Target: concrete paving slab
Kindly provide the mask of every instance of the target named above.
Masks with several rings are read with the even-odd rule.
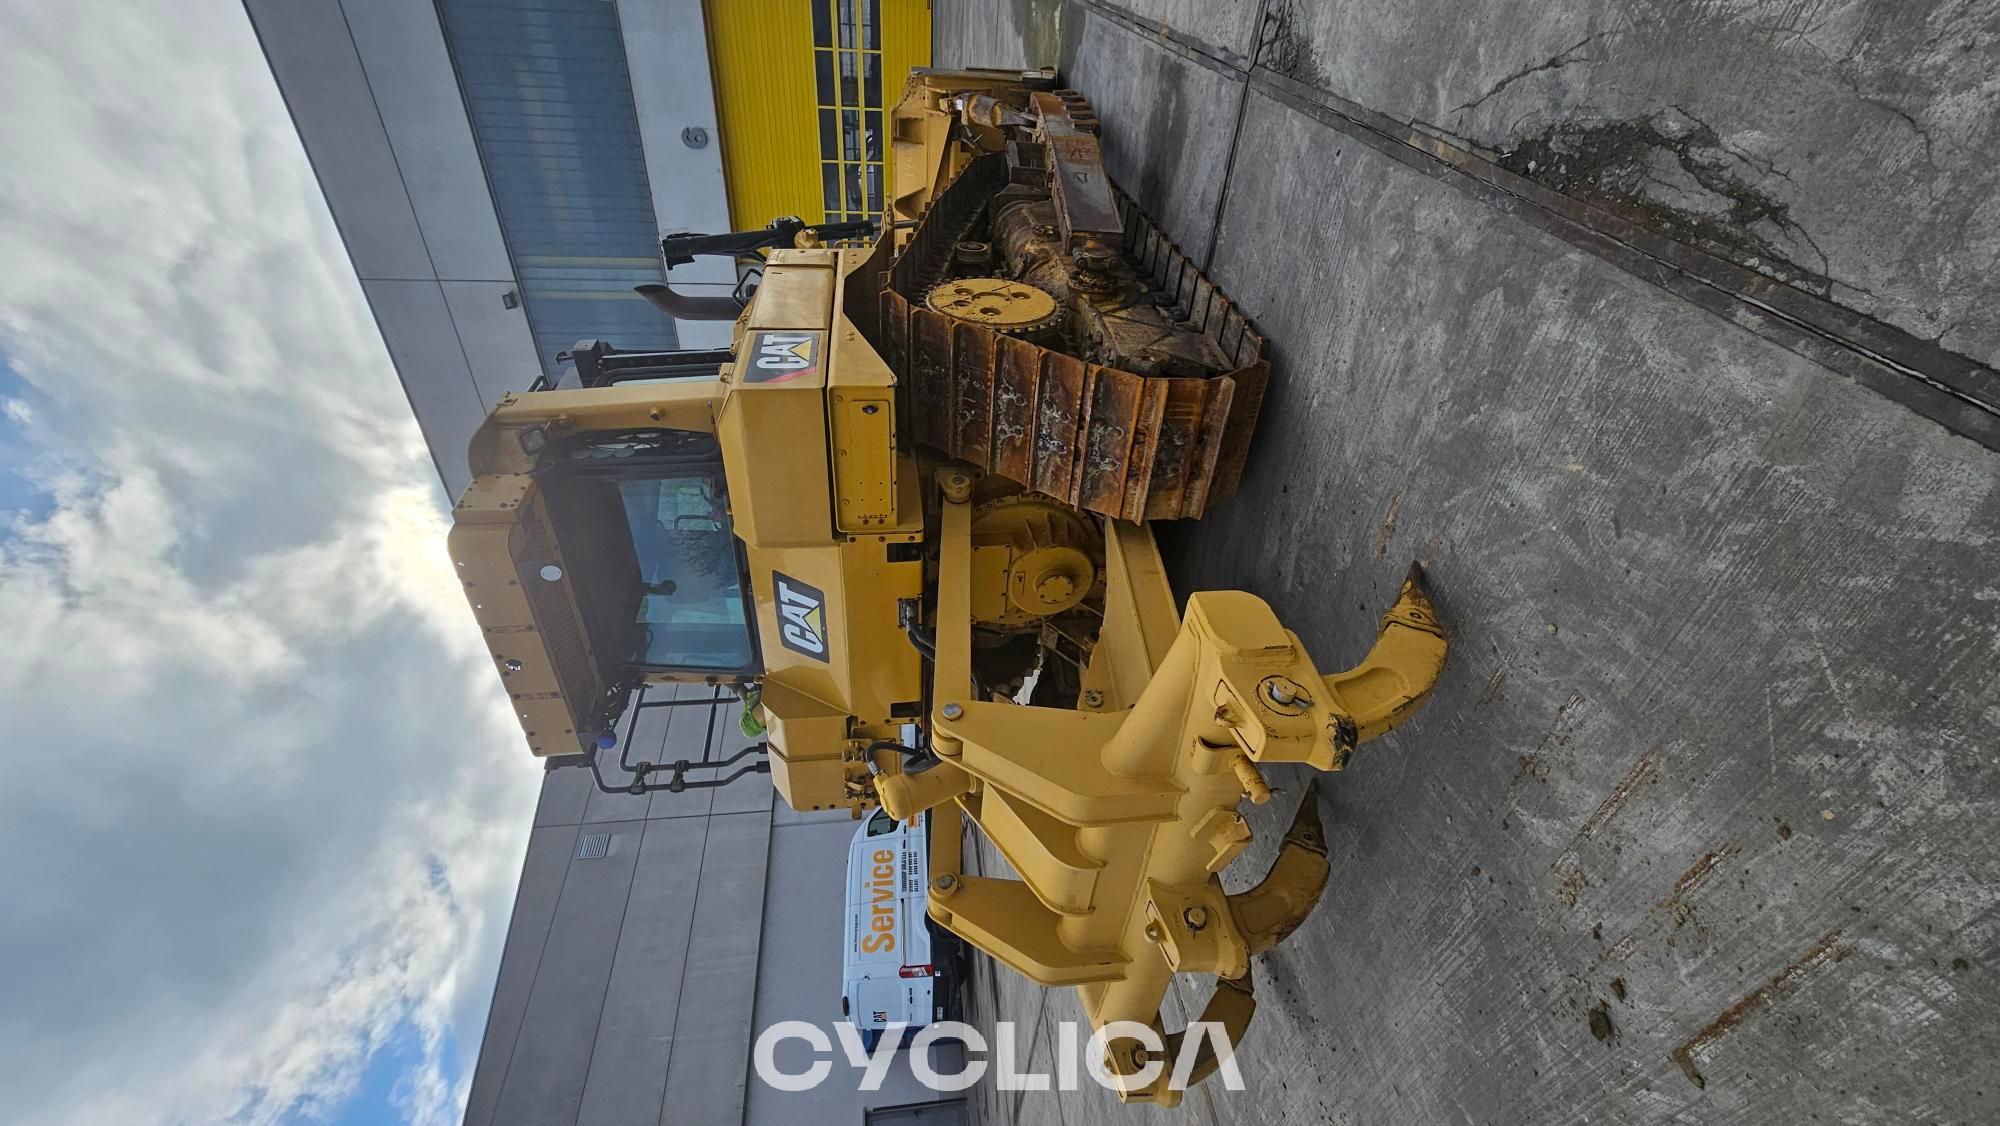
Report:
[[[1990,983],[1961,968],[1992,961],[2000,842],[1963,831],[2000,811],[1991,763],[2000,699],[1984,666],[1998,654],[1992,540],[2000,525],[2000,456],[1368,150],[1328,145],[1316,121],[1253,92],[1238,161],[1269,171],[1232,189],[1212,273],[1277,343],[1277,372],[1242,497],[1170,541],[1179,589],[1237,585],[1266,596],[1330,669],[1358,658],[1408,559],[1424,561],[1455,639],[1452,669],[1419,718],[1322,789],[1339,867],[1325,907],[1266,968],[1280,998],[1271,1054],[1245,1059],[1268,1078],[1326,1067],[1273,1121],[1316,1121],[1331,1107],[1374,1120],[1643,1119],[1678,1113],[1741,1122],[1847,1113],[1864,1091],[1881,1118],[1982,1119],[2000,1109],[1975,1060],[2000,1046]],[[1309,197],[1328,201],[1305,230],[1281,218]],[[1600,1042],[1588,1014],[1602,1004],[1616,1030]],[[1258,828],[1275,837],[1286,811],[1267,810]],[[1762,1019],[1726,1019],[1747,996]]]
[[[1256,56],[1261,30],[1269,25],[1267,10],[1272,0],[1120,0],[1115,4],[1104,5],[1127,14],[1155,29],[1167,31],[1174,39],[1194,46],[1204,53],[1241,68],[1247,67]]]
[[[1472,5],[1436,0],[1328,4],[1267,0],[1272,23],[1265,65],[1399,120],[1469,143],[1550,185],[1672,228],[1677,236],[1990,365],[2000,360],[2000,319],[1991,314],[2000,293],[2000,82],[2000,9],[1979,2],[1887,4],[1856,0],[1781,5],[1745,0],[1659,7],[1612,0],[1510,0]],[[1140,13],[1156,3],[1132,0],[1124,6]]]
[[[1218,1122],[1978,1121],[2000,1119],[2000,1091],[1984,1074],[2000,1046],[2000,843],[1987,828],[2000,810],[2000,686],[1989,671],[2000,652],[1999,455],[1577,244],[1346,135],[1254,83],[1242,113],[1234,174],[1220,203],[1211,273],[1274,341],[1276,372],[1243,492],[1201,524],[1161,531],[1178,590],[1241,586],[1268,598],[1328,670],[1358,659],[1410,558],[1426,564],[1456,646],[1445,680],[1417,718],[1317,788],[1337,860],[1326,902],[1304,929],[1257,966],[1263,1008],[1241,1061],[1253,1089],[1188,1106]],[[1105,117],[1107,138],[1154,129],[1160,96],[1128,77],[1154,51],[1180,84],[1213,67],[1094,5],[1068,8],[1066,72]],[[1113,171],[1128,189],[1153,176],[1151,208],[1183,246],[1200,246],[1206,168],[1180,151],[1218,152],[1220,137],[1127,149]],[[1232,887],[1259,873],[1308,780],[1287,776]],[[1067,1014],[1075,999],[1022,988],[1003,971],[986,990],[989,1013]],[[1065,1124],[1157,1120],[1159,1113],[1076,1096],[1057,1105]],[[987,1103],[983,1122],[1041,1113],[1032,1094],[1013,1107]]]
[[[942,68],[981,67],[1028,69],[1058,65],[1061,53],[1062,0],[986,0],[976,3],[949,3],[934,5],[932,13],[932,64]]]

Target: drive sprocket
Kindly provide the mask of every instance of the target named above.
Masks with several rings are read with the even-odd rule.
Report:
[[[980,325],[1003,334],[1026,337],[1035,336],[1055,326],[1061,320],[1062,310],[1055,298],[1046,291],[1032,284],[995,277],[967,277],[947,280],[933,287],[926,296],[926,303],[932,310],[957,320]]]

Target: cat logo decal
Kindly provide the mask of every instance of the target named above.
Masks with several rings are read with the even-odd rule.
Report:
[[[828,660],[828,629],[823,593],[818,589],[774,570],[774,589],[776,594],[780,641],[787,648],[824,663]]]
[[[747,343],[748,361],[744,380],[754,384],[786,382],[808,375],[817,369],[819,333],[810,332],[763,331],[751,334]]]

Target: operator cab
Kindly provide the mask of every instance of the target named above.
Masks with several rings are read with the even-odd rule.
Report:
[[[577,580],[571,584],[595,651],[635,673],[701,673],[736,679],[757,672],[746,568],[730,524],[720,449],[712,436],[673,429],[584,433],[551,446],[536,473],[557,541]]]
[[[571,585],[600,658],[620,662],[626,675],[604,669],[606,684],[642,679],[649,674],[703,674],[729,679],[751,678],[759,672],[746,563],[732,530],[720,447],[713,434],[663,428],[582,432],[547,444],[535,471],[565,557],[582,572]],[[568,386],[593,388],[714,378],[731,357],[729,350],[624,353],[600,341],[582,341],[562,357],[573,365],[556,387],[539,380],[532,391]]]
[[[475,480],[456,508],[452,553],[535,753],[554,756],[604,746],[645,685],[672,682],[712,685],[720,703],[728,686],[751,682],[763,671],[755,634],[755,605],[743,547],[734,534],[723,457],[711,423],[710,400],[720,367],[732,359],[728,350],[628,353],[586,340],[564,357],[571,365],[502,404],[473,440],[470,456]],[[639,695],[635,706],[662,706]]]

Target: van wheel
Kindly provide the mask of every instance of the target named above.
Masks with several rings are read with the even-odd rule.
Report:
[[[953,977],[962,979],[970,968],[972,948],[964,939],[926,917],[925,922],[931,938],[934,952],[941,952],[943,957],[935,959],[946,967]]]

